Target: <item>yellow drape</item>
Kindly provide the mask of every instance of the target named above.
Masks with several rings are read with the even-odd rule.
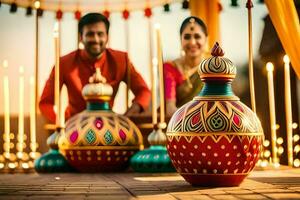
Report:
[[[293,67],[299,79],[300,77],[300,33],[299,20],[295,6],[293,0],[265,0],[265,3],[269,11],[269,14],[284,49],[289,57]]]
[[[210,50],[216,42],[220,42],[219,25],[219,0],[190,0],[189,3],[190,11],[192,16],[194,16],[198,17],[204,21],[207,26],[209,38],[208,36],[208,45]]]

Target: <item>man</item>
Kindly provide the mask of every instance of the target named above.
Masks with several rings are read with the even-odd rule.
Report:
[[[90,76],[92,76],[96,68],[100,68],[102,74],[113,88],[113,94],[109,103],[112,108],[115,96],[118,90],[121,81],[127,82],[127,72],[130,71],[130,81],[135,84],[131,84],[131,89],[135,96],[132,105],[126,113],[128,115],[141,112],[147,109],[150,101],[150,91],[142,77],[134,68],[128,57],[127,53],[107,48],[109,26],[110,24],[106,17],[98,13],[89,13],[81,18],[79,22],[78,29],[81,41],[84,45],[84,50],[79,49],[70,53],[67,55],[60,58],[60,85],[66,84],[68,90],[69,102],[65,113],[66,119],[83,110],[86,108],[86,103],[82,96],[81,91],[83,87],[87,84]],[[51,122],[55,123],[55,113],[53,109],[54,101],[54,68],[52,71],[43,91],[39,104],[40,109],[43,115]]]

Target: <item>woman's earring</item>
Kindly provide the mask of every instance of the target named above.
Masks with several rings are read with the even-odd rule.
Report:
[[[185,55],[185,51],[182,49],[181,48],[180,55],[182,57],[186,56]]]
[[[82,50],[83,48],[84,50],[84,44],[80,41],[78,44],[78,48]]]

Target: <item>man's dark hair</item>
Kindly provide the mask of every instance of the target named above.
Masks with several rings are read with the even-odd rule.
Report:
[[[81,35],[83,31],[83,27],[86,25],[92,24],[100,22],[103,22],[105,24],[106,28],[106,31],[108,35],[110,23],[107,18],[103,15],[99,13],[88,13],[80,19],[78,26],[78,31],[80,34]]]
[[[202,29],[202,30],[206,36],[208,35],[207,30],[207,28],[204,22],[199,18],[194,16],[191,16],[187,18],[182,22],[180,29],[180,35],[182,35],[183,31],[188,24],[190,23],[191,19],[193,19],[195,23],[199,25]]]

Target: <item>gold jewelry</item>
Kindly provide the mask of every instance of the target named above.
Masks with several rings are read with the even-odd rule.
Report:
[[[189,68],[185,67],[187,65],[184,65],[183,70],[184,73],[183,73],[186,80],[189,88],[193,88],[193,86],[190,79],[190,76],[194,74],[196,70],[194,69],[197,69],[197,66],[195,66],[191,68],[187,69]]]

